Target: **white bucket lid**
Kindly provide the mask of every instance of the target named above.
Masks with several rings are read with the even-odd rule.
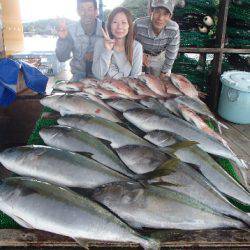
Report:
[[[224,72],[221,76],[221,79],[222,83],[231,88],[246,92],[250,92],[250,72],[240,71],[232,70],[234,71],[228,71]]]

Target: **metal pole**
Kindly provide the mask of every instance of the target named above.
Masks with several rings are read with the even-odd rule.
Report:
[[[104,7],[103,2],[102,0],[99,0],[99,17],[102,21],[104,17],[104,9],[103,11]]]

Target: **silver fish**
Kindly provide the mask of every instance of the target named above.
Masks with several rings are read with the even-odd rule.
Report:
[[[127,175],[131,175],[133,174],[123,163],[111,149],[110,149],[97,138],[83,131],[69,127],[63,126],[52,126],[41,129],[39,133],[45,144],[49,146],[71,151],[79,153],[91,153],[91,158],[123,174]]]
[[[172,158],[168,155],[162,152],[158,149],[154,149],[151,147],[136,145],[127,145],[116,149],[116,151],[119,156],[124,163],[134,172],[138,174],[144,174],[153,171],[164,163]]]
[[[23,227],[41,230],[70,237],[76,240],[82,246],[87,249],[90,241],[126,242],[131,242],[139,244],[145,249],[152,250],[156,250],[160,248],[160,244],[156,241],[150,238],[145,237],[136,232],[111,213],[86,197],[80,196],[69,190],[48,183],[26,178],[11,178],[0,182],[0,210],[10,216]]]
[[[173,229],[194,230],[231,227],[238,228],[243,228],[246,226],[241,222],[222,215],[198,201],[188,196],[170,189],[150,185],[145,188],[133,183],[126,183],[111,183],[96,189],[92,197],[103,204],[128,223],[134,227],[145,227],[161,229]]]
[[[41,100],[41,104],[54,110],[59,112],[62,116],[71,114],[80,115],[88,114],[93,115],[107,119],[116,122],[120,122],[119,118],[115,117],[117,116],[107,108],[100,104],[81,95],[63,94],[65,95],[54,95],[46,97]]]
[[[107,101],[107,104],[113,108],[121,112],[124,112],[131,109],[139,108],[143,108],[145,107],[140,104],[130,100],[122,99],[118,99],[120,100],[115,100]]]
[[[73,127],[79,129],[88,133],[94,136],[111,142],[112,148],[116,148],[127,145],[145,145],[152,146],[150,143],[144,140],[129,130],[113,122],[97,117],[85,115],[85,116],[80,117],[72,116],[59,118],[57,122],[61,125]]]
[[[222,193],[230,197],[234,198],[240,202],[245,204],[250,205],[250,193],[244,188],[221,167],[209,154],[205,152],[195,145],[193,146],[182,148],[175,147],[174,151],[170,148],[167,148],[167,146],[175,145],[172,138],[176,138],[177,143],[181,140],[179,136],[173,133],[171,137],[169,133],[167,133],[164,136],[165,131],[158,131],[158,133],[151,133],[145,136],[149,141],[158,146],[165,148],[169,152],[173,152],[181,161],[192,164],[196,165],[204,176]]]
[[[62,186],[82,188],[92,188],[107,183],[115,181],[122,181],[131,180],[126,176],[121,174],[93,160],[78,154],[63,150],[42,146],[22,146],[24,147],[10,148],[0,153],[0,161],[5,168],[19,175],[33,177],[48,181]]]
[[[123,113],[124,117],[133,124],[145,132],[149,132],[155,130],[162,130],[175,133],[183,137],[188,140],[199,142],[198,147],[209,153],[223,157],[234,161],[240,166],[238,167],[247,168],[246,164],[242,160],[238,159],[236,155],[230,150],[217,140],[212,137],[189,123],[171,114],[162,116],[155,112],[150,110],[135,109],[137,110],[130,110]]]

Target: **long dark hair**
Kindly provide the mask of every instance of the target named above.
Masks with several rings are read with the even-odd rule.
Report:
[[[108,18],[107,29],[111,38],[113,39],[113,35],[111,31],[111,24],[115,16],[119,13],[123,13],[126,15],[129,26],[129,30],[127,35],[125,39],[125,51],[127,58],[131,65],[132,65],[133,57],[133,47],[134,39],[133,24],[133,20],[132,15],[129,10],[123,7],[117,7],[111,12]]]

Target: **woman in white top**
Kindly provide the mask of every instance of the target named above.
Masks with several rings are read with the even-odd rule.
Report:
[[[109,77],[117,79],[130,76],[132,77],[136,77],[141,74],[142,70],[142,66],[143,52],[142,45],[138,42],[134,40],[133,24],[131,12],[127,9],[122,7],[118,7],[111,12],[109,16],[107,25],[107,29],[103,30],[104,38],[100,38],[95,45],[93,61],[92,71],[94,75],[97,79],[102,79],[106,77]]]

